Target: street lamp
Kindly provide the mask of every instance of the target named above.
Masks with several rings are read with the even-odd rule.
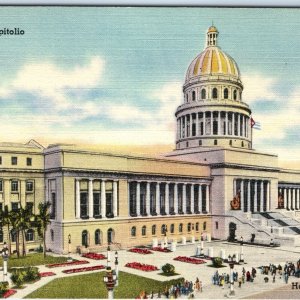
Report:
[[[111,254],[110,251],[110,246],[108,246],[107,251],[107,262],[106,273],[104,277],[103,276],[103,280],[106,286],[108,293],[108,299],[114,299],[114,287],[118,285],[118,253],[116,250],[115,255],[115,270],[112,270],[111,266],[110,265]]]
[[[71,234],[69,234],[68,237],[68,261],[71,261],[73,259],[70,257],[71,249]]]
[[[241,247],[240,252],[240,262],[244,262],[244,258],[243,247],[243,238],[241,235],[240,244]]]
[[[1,253],[3,260],[3,281],[6,282],[7,280],[7,267],[9,255],[8,247],[7,246],[5,241],[3,247],[3,248],[1,252]]]
[[[234,257],[230,255],[228,257],[228,263],[230,267],[230,291],[229,295],[235,295],[235,293],[233,285],[233,275],[234,261]]]

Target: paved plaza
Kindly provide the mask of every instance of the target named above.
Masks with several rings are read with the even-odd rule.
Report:
[[[195,299],[212,299],[227,298],[229,289],[226,284],[224,288],[212,284],[212,277],[217,269],[210,267],[210,260],[205,264],[197,265],[176,261],[172,259],[177,256],[191,256],[195,254],[198,243],[195,244],[179,245],[175,252],[165,253],[157,252],[153,251],[153,254],[143,255],[129,252],[125,250],[119,251],[119,270],[161,281],[171,279],[158,274],[160,272],[145,272],[125,267],[126,262],[140,262],[154,265],[159,268],[166,263],[172,263],[180,275],[171,278],[183,277],[188,280],[195,282],[197,276],[202,282],[203,292],[194,292]],[[265,284],[264,277],[267,275],[262,275],[257,268],[257,274],[253,282],[246,282],[239,288],[237,283],[235,283],[235,298],[271,298],[299,298],[299,294],[298,290],[292,290],[292,282],[298,282],[300,288],[300,279],[291,276],[287,285],[278,274],[273,284],[271,275],[269,275],[269,282]],[[259,247],[243,245],[245,264],[235,266],[234,271],[238,272],[240,277],[242,273],[242,268],[251,271],[252,267],[256,268],[262,265],[268,265],[272,263],[276,265],[281,264],[283,267],[286,262],[296,262],[300,257],[300,248],[294,247],[281,247],[277,248]],[[57,276],[43,278],[34,284],[29,285],[25,288],[17,291],[16,298],[22,298],[56,278],[70,276],[78,276],[73,274],[68,275],[61,272],[66,269],[71,267],[59,267],[54,270]],[[225,251],[226,257],[240,252],[240,245],[223,242],[211,241],[213,242],[204,242],[204,252],[206,253],[209,247],[213,249],[214,256],[219,256],[221,251]],[[102,264],[106,264],[106,261],[98,261],[87,259],[90,263],[89,266]],[[229,273],[229,267],[226,263],[226,267],[219,268],[219,274],[225,273]],[[49,267],[39,266],[40,272],[44,272],[49,271]],[[71,255],[75,259],[79,259],[80,255]],[[82,275],[82,272],[77,275]]]

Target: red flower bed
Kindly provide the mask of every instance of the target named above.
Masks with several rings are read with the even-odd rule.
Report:
[[[99,265],[97,266],[85,267],[72,269],[64,270],[62,272],[67,274],[71,274],[81,272],[91,271],[103,269],[106,267],[103,265]]]
[[[184,256],[179,256],[173,259],[175,260],[188,263],[197,264],[202,264],[207,263],[204,260],[192,258]]]
[[[82,258],[83,257],[95,260],[101,260],[106,259],[106,256],[102,254],[94,253],[85,253],[87,254],[82,254]]]
[[[151,271],[155,271],[159,269],[156,266],[144,264],[136,262],[131,262],[133,263],[128,263],[124,266],[127,267],[140,270],[148,272]]]
[[[8,290],[3,294],[3,298],[7,298],[13,295],[18,291],[11,289],[9,290]]]
[[[127,251],[141,254],[152,254],[152,253],[151,251],[147,249],[137,248],[133,248]]]
[[[172,251],[166,248],[158,247],[153,247],[152,249],[153,251],[157,251],[167,253]]]
[[[73,265],[88,264],[89,262],[85,260],[79,260],[81,261],[76,261],[61,263],[59,263],[49,264],[45,266],[49,268],[59,267],[70,266],[70,265],[72,266]]]
[[[41,277],[45,277],[57,275],[53,272],[42,272],[40,273],[39,273]]]

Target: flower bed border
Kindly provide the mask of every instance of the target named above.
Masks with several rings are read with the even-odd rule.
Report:
[[[207,262],[201,259],[197,259],[185,256],[178,256],[173,259],[173,260],[182,262],[189,263],[197,265],[206,263]]]
[[[85,264],[89,264],[89,261],[83,260],[77,260],[75,261],[69,262],[59,263],[49,264],[45,266],[49,268],[62,267],[76,265]]]
[[[105,269],[105,266],[103,265],[97,265],[99,266],[94,266],[78,268],[63,270],[62,272],[66,274],[72,274],[76,273],[89,271],[100,270]]]
[[[128,263],[124,266],[130,268],[131,268],[142,271],[149,272],[160,270],[155,266],[146,264],[135,262],[130,262],[132,263]]]
[[[152,254],[154,253],[149,250],[145,248],[146,249],[142,248],[132,248],[128,250],[129,252],[136,253],[144,255],[151,254]]]
[[[91,259],[96,260],[104,260],[108,258],[105,255],[97,253],[91,252],[89,253],[82,254],[82,257]]]
[[[17,291],[13,289],[11,289],[7,290],[3,295],[3,298],[7,298],[17,293]]]
[[[154,247],[152,248],[151,249],[151,250],[164,253],[168,253],[172,252],[172,251],[166,248],[158,247]]]
[[[56,275],[56,273],[52,272],[43,272],[39,273],[39,274],[41,278],[43,277],[47,277]]]

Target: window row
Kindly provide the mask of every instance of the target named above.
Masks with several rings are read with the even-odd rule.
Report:
[[[20,207],[20,202],[11,202],[11,211],[17,211]],[[25,207],[27,209],[31,211],[32,213],[33,211],[34,203],[32,202],[26,202]],[[0,211],[3,211],[4,209],[4,203],[0,203]]]
[[[247,144],[249,149],[250,149],[251,145],[250,143],[245,143],[244,141],[240,141],[242,142],[240,143],[241,147],[247,147]],[[214,145],[218,145],[218,140],[215,139],[214,141]],[[202,146],[202,140],[199,140],[198,143],[199,146]],[[229,145],[231,146],[233,145],[232,140],[229,140]],[[187,141],[185,145],[187,146],[185,147],[189,147],[189,142]],[[177,149],[180,149],[180,144],[178,144],[177,147]]]
[[[160,228],[160,233],[161,235],[165,235],[169,232],[172,234],[176,233],[175,232],[175,224],[171,224],[168,230],[168,226],[166,224],[162,224]],[[194,230],[199,233],[200,227],[199,222],[194,223],[196,224],[190,223],[186,224],[186,229],[188,233],[192,232]],[[131,227],[131,237],[136,237],[137,233],[137,228],[138,227],[135,226]],[[153,235],[157,235],[157,230],[159,229],[157,225],[152,225],[151,230],[151,234]],[[147,233],[147,227],[148,226],[144,225],[141,228],[141,235],[146,237]],[[183,223],[179,223],[181,224],[178,224],[178,233],[183,233],[183,227],[184,227]],[[206,229],[206,222],[204,222],[203,225],[202,230],[205,231]]]
[[[10,191],[14,193],[20,191],[20,181],[16,179],[12,179],[11,181],[10,179]],[[34,181],[32,180],[26,180],[25,183],[25,192],[33,192],[34,190]],[[4,188],[4,180],[0,180],[0,192],[3,192]]]
[[[218,88],[214,87],[211,91],[211,99],[219,99],[219,98],[227,100],[227,99],[231,99],[237,101],[237,100],[241,100],[242,96],[242,93],[236,89],[234,89],[230,96],[230,92],[228,88],[226,88],[220,93]],[[202,88],[197,98],[197,93],[194,89],[191,93],[186,93],[185,98],[185,100],[187,103],[191,101],[201,100],[205,100],[210,98],[208,94],[208,90],[206,88]]]
[[[11,165],[18,165],[18,157],[16,156],[12,156],[11,159]],[[28,166],[32,166],[32,159],[31,157],[27,157],[26,160],[26,165]],[[0,156],[0,164],[2,164],[3,163],[2,156]]]
[[[33,229],[28,229],[25,233],[25,237],[26,241],[30,242],[35,240],[35,233]],[[17,231],[13,229],[13,230],[10,231],[11,242],[16,242],[17,236]],[[0,230],[0,243],[3,243],[4,241],[4,234],[2,228]]]

